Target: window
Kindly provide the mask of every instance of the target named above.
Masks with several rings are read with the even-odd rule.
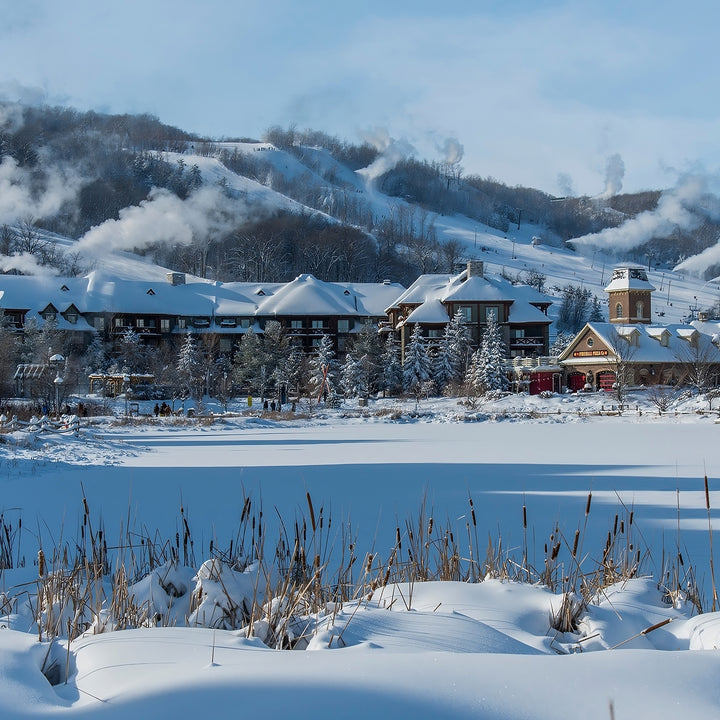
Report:
[[[250,318],[241,318],[239,322],[239,326],[246,329],[249,328],[251,323]]]
[[[434,328],[429,328],[428,331],[427,337],[432,338],[439,338],[443,337],[444,333],[444,329]]]
[[[644,305],[642,301],[638,301],[636,304],[636,317],[639,318],[643,318]]]
[[[485,317],[486,321],[489,321],[491,317],[496,321],[499,321],[499,310],[498,306],[485,306]]]
[[[117,328],[122,327],[124,324],[123,318],[117,317],[115,318],[114,319],[114,326]]]
[[[178,318],[177,325],[178,329],[185,329],[186,327],[186,319],[184,318]]]
[[[303,321],[301,320],[291,320],[290,323],[290,328],[294,330],[301,330],[303,327]]]
[[[348,333],[350,330],[350,319],[338,319],[338,325],[337,329],[338,333]]]
[[[73,312],[65,314],[66,320],[71,324],[76,324],[78,319],[78,314]]]
[[[145,320],[142,318],[137,318],[136,321],[136,327],[139,328],[144,328],[145,326]]]
[[[93,320],[93,325],[96,330],[101,332],[104,331],[105,325],[104,319],[105,318],[96,316]]]
[[[594,344],[594,340],[592,337],[588,337],[586,343],[587,341],[587,346],[591,348]]]
[[[472,310],[473,310],[472,306],[460,306],[456,309],[461,315],[464,322],[468,323],[473,321],[473,314]]]
[[[616,318],[621,318],[622,316],[622,305],[621,303],[617,303],[615,308],[616,312]]]
[[[165,333],[170,332],[170,319],[168,318],[161,318],[160,321],[160,326],[161,332]]]
[[[311,328],[314,329],[324,329],[325,325],[324,321],[322,319],[318,320],[312,320],[311,323]]]

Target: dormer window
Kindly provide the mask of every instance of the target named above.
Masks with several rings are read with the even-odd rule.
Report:
[[[156,295],[155,294],[154,290],[151,288],[147,290],[146,294],[152,296]]]
[[[69,291],[69,289],[67,285],[63,284],[61,288],[61,291],[65,292]]]
[[[346,289],[344,292],[345,297],[346,296],[350,295],[350,291]]]
[[[256,290],[256,295],[260,296],[264,296],[266,294],[262,288],[260,288],[257,292]]]

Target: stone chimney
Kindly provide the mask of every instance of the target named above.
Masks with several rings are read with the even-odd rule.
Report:
[[[484,277],[484,265],[483,261],[475,260],[467,262],[467,278],[474,277]]]
[[[166,279],[171,285],[176,286],[185,284],[185,274],[177,272],[167,272],[166,275]]]

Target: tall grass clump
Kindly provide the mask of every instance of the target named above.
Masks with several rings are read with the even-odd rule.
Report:
[[[388,597],[412,609],[415,584],[432,581],[477,583],[492,579],[541,585],[562,596],[548,623],[558,633],[577,632],[584,609],[608,586],[637,577],[652,560],[637,525],[634,509],[620,502],[602,542],[587,548],[592,510],[592,492],[587,495],[584,513],[571,531],[556,523],[538,544],[524,499],[518,514],[522,540],[514,546],[499,532],[495,535],[478,526],[474,500],[469,494],[462,523],[437,515],[425,496],[414,513],[395,523],[390,537],[374,539],[372,547],[360,549],[350,521],[338,520],[308,492],[293,518],[283,517],[276,508],[266,509],[261,501],[243,493],[233,534],[222,538],[213,531],[199,540],[187,507],[180,503],[175,533],[165,538],[159,531],[132,525],[129,510],[116,540],[111,542],[103,522],[97,520],[83,491],[76,530],[72,538],[37,548],[37,578],[31,583],[0,594],[0,614],[11,615],[26,607],[40,640],[143,627],[179,625],[239,630],[277,649],[305,648],[320,618],[335,615],[347,603]],[[663,561],[659,585],[670,602],[689,600],[699,612],[704,608],[693,570],[682,555],[679,538],[673,557]],[[11,525],[0,514],[0,571],[18,564],[22,523]],[[711,555],[712,608],[717,601]],[[706,479],[708,522],[711,535],[709,492]]]

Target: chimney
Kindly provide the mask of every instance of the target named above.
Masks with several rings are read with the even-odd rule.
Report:
[[[484,265],[483,261],[473,260],[475,261],[467,261],[467,277],[484,277]]]
[[[166,279],[171,285],[176,286],[185,284],[185,274],[177,272],[167,272],[166,275]]]

